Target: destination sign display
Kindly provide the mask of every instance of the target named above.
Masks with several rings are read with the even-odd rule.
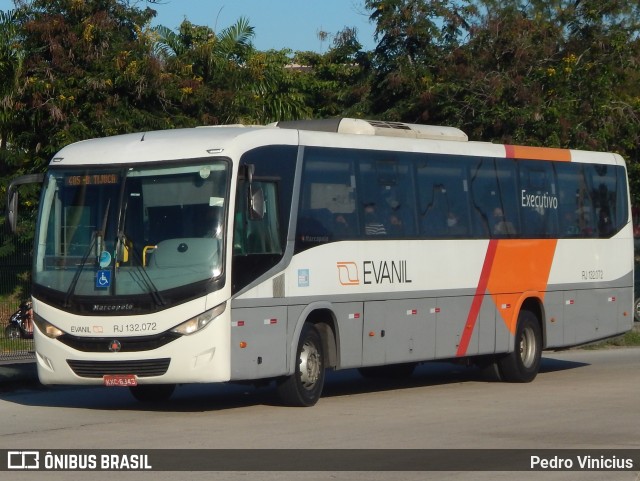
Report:
[[[64,181],[65,186],[71,186],[69,187],[88,185],[100,185],[119,184],[119,174],[90,174],[88,175],[75,175],[65,176]]]

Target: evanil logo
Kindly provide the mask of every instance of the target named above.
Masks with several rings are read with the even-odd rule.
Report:
[[[387,284],[410,283],[413,281],[408,277],[407,260],[391,261],[377,261],[367,260],[361,262],[360,266],[355,261],[337,262],[338,275],[340,284],[344,286],[380,284]]]
[[[337,265],[339,280],[340,284],[344,286],[355,285],[359,285],[360,283],[358,269],[356,262],[338,262]]]

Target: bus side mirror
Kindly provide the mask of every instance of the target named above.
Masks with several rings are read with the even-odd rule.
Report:
[[[11,233],[15,233],[17,225],[18,215],[18,185],[37,183],[42,183],[44,179],[45,174],[41,173],[39,174],[28,174],[15,178],[9,185],[7,189],[6,210],[6,224]]]
[[[255,188],[253,184],[253,178],[255,170],[255,164],[246,164],[244,167],[245,171],[244,174],[248,184],[248,195],[249,219],[254,220],[260,220],[264,218],[265,212],[265,201],[263,188]]]
[[[250,215],[250,219],[255,220],[260,220],[264,218],[265,212],[265,203],[264,192],[262,188],[258,188],[254,190],[251,186],[250,189]]]

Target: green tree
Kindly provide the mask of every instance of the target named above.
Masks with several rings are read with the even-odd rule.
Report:
[[[373,115],[395,120],[454,125],[462,128],[474,139],[490,141],[620,152],[628,161],[632,186],[640,185],[640,88],[638,68],[640,61],[640,4],[621,0],[437,0],[366,0],[365,5],[372,10],[371,19],[376,22],[377,46],[374,55],[374,73],[370,101]]]
[[[615,0],[601,2],[548,0],[499,2],[485,0],[479,7],[468,41],[450,54],[445,61],[452,65],[440,87],[439,102],[444,116],[471,130],[475,137],[488,140],[600,150],[614,150],[628,155],[631,144],[638,145],[637,101],[638,23],[638,7]]]
[[[321,118],[347,116],[361,118],[370,116],[370,92],[372,56],[370,52],[364,52],[360,43],[357,38],[357,32],[355,28],[346,27],[333,36],[333,44],[325,54],[313,52],[297,52],[293,59],[293,64],[290,68],[295,77],[300,89],[304,93],[305,103],[312,112],[313,116]]]
[[[0,11],[0,186],[0,222],[4,222],[5,201],[8,186],[14,176],[31,171],[31,167],[20,150],[16,145],[16,141],[20,116],[25,107],[20,98],[24,82],[24,67],[27,54],[22,45],[23,30],[21,28],[21,11],[17,9],[6,11]],[[30,215],[33,211],[37,194],[36,189],[26,188],[22,200],[27,213],[26,224],[32,225]],[[16,239],[8,236],[0,235],[0,257],[15,253]],[[21,229],[21,234],[27,233],[30,238],[32,229]]]
[[[294,79],[285,67],[289,61],[286,52],[257,52],[251,42],[255,32],[246,18],[240,18],[236,23],[217,34],[208,27],[195,25],[185,19],[177,33],[165,27],[158,27],[154,30],[157,36],[155,51],[165,66],[167,75],[172,75],[179,83],[180,108],[200,124],[253,123],[264,123],[276,120],[296,118],[308,114],[302,96],[296,89]]]
[[[12,130],[15,123],[15,113],[20,107],[16,99],[20,86],[26,54],[25,50],[21,47],[19,16],[19,10],[11,10],[6,12],[0,10],[0,152],[6,151],[8,143],[12,140]]]
[[[425,107],[425,101],[429,98],[442,71],[448,67],[442,61],[459,43],[468,26],[464,17],[474,11],[473,7],[465,0],[454,2],[447,0],[365,0],[365,7],[372,11],[370,18],[376,24],[375,37],[378,42],[374,52],[374,74],[371,89],[373,114],[391,120],[403,120],[411,122],[421,122],[430,121],[431,115]]]
[[[371,18],[376,24],[375,72],[371,103],[374,113],[391,119],[456,125],[463,128],[475,139],[542,145],[617,151],[632,159],[638,159],[638,79],[640,6],[635,2],[616,0],[482,0],[457,1],[394,0],[367,0],[364,4],[373,11]]]
[[[35,168],[41,167],[61,146],[77,140],[151,128],[170,127],[180,122],[179,112],[172,109],[166,94],[167,86],[157,59],[150,55],[152,44],[147,27],[155,12],[150,9],[140,10],[118,0],[35,0],[26,7],[23,27],[24,47],[29,53],[24,72],[24,87],[21,100],[26,106],[21,121],[17,143],[27,154]]]

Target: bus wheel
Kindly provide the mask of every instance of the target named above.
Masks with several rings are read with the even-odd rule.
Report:
[[[160,384],[156,385],[143,385],[133,386],[129,388],[131,393],[135,399],[141,402],[160,402],[168,400],[174,392],[176,385],[174,384]]]
[[[541,328],[535,315],[530,311],[526,310],[522,310],[519,315],[515,339],[515,347],[514,351],[498,359],[498,366],[503,380],[509,382],[521,382],[519,383],[531,382],[536,376],[540,367],[542,346]]]
[[[297,349],[297,361],[294,373],[279,380],[277,388],[278,395],[284,404],[292,406],[305,407],[312,406],[317,403],[321,395],[324,383],[325,371],[325,360],[321,337],[318,331],[314,325],[308,323],[303,326]]]

